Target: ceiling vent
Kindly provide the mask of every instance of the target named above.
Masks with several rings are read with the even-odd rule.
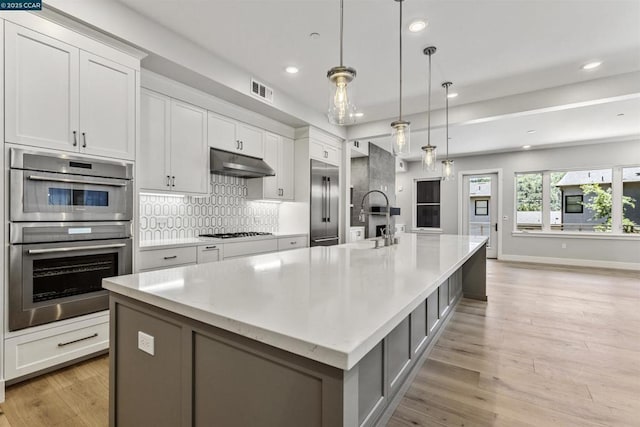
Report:
[[[251,81],[251,91],[252,95],[265,101],[273,104],[273,96],[274,92],[273,89],[256,80],[252,78]]]

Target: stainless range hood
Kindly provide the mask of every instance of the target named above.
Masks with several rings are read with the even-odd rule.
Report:
[[[256,178],[268,176],[275,176],[275,171],[265,162],[261,159],[211,148],[210,151],[210,167],[211,173],[247,178]]]

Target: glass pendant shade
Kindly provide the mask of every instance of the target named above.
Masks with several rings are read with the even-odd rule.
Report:
[[[423,170],[431,172],[436,172],[436,146],[428,145],[422,147],[423,152],[422,156],[422,160]]]
[[[410,153],[410,122],[406,121],[399,120],[391,123],[392,128],[391,141],[393,154],[394,156],[406,154]]]
[[[338,125],[347,125],[355,123],[356,119],[356,108],[352,101],[352,88],[348,85],[356,77],[356,71],[352,68],[340,66],[332,68],[327,74],[329,82],[329,92],[328,119],[330,123]]]
[[[455,179],[454,162],[453,160],[446,160],[442,161],[442,180],[447,181],[451,181]]]

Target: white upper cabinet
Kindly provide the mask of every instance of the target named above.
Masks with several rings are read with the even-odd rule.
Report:
[[[203,195],[208,193],[209,174],[207,138],[207,115],[205,110],[152,91],[141,89],[140,149],[137,164],[139,188],[143,190],[171,191]]]
[[[69,35],[69,31],[50,23],[44,24],[42,33],[5,20],[5,141],[46,148],[131,160],[135,158],[136,83],[135,70],[67,43],[64,37]],[[60,40],[43,34],[44,30],[65,40]],[[74,33],[73,43],[83,37]]]
[[[263,143],[263,131],[252,126],[209,112],[208,115],[208,143],[210,147],[258,158],[263,158],[264,154]]]
[[[248,198],[253,199],[293,200],[294,196],[294,143],[292,139],[286,138],[265,131],[264,148],[264,161],[275,170],[276,175],[272,177],[256,178],[247,180]]]
[[[340,149],[335,147],[330,144],[326,144],[319,141],[310,140],[309,147],[309,152],[310,158],[322,161],[336,165],[340,166]]]
[[[155,190],[170,190],[171,165],[170,160],[171,151],[170,142],[170,130],[171,98],[142,88],[141,92],[140,121],[140,148],[137,160],[137,167],[138,171],[137,178],[140,188]]]
[[[5,139],[9,142],[65,150],[74,150],[78,147],[79,133],[79,113],[78,109],[79,89],[79,49],[49,37],[6,21],[5,28]]]
[[[135,150],[135,72],[131,69],[87,52],[81,51],[80,56],[80,99],[81,151],[91,154],[110,157],[133,159]]]
[[[208,193],[208,186],[209,168],[207,144],[207,114],[206,110],[175,100],[171,100],[171,164],[172,190],[179,192]]]

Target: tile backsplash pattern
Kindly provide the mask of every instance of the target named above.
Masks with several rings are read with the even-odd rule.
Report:
[[[213,174],[211,176],[210,195],[206,197],[150,195],[140,194],[140,240],[142,241],[196,237],[200,234],[249,231],[278,232],[279,204],[275,203],[250,201],[246,199],[247,191],[246,179]]]

